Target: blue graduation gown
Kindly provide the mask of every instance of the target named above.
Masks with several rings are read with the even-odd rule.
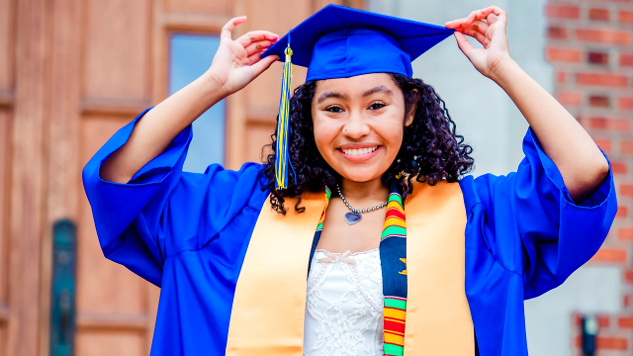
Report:
[[[238,171],[226,170],[216,164],[209,166],[204,174],[181,172],[192,135],[191,127],[182,131],[163,153],[148,163],[126,184],[108,182],[99,177],[101,162],[125,143],[143,113],[132,122],[121,129],[96,153],[83,170],[83,183],[91,206],[100,243],[106,257],[125,266],[141,277],[160,287],[161,291],[151,355],[223,355],[226,345],[231,308],[236,284],[252,231],[268,192],[260,191],[265,182],[261,174],[262,164],[247,163]],[[573,201],[556,166],[542,150],[533,132],[529,129],[523,142],[524,158],[516,171],[505,176],[484,175],[477,178],[468,175],[460,181],[468,219],[466,229],[466,273],[465,288],[475,328],[478,354],[488,356],[527,355],[523,300],[538,296],[563,283],[570,274],[593,256],[604,240],[617,210],[612,174],[589,198],[578,204]]]

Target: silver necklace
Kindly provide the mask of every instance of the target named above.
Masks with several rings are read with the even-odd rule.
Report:
[[[375,211],[380,209],[384,207],[388,204],[388,201],[385,202],[370,208],[358,210],[353,208],[347,201],[343,195],[341,191],[340,187],[337,183],[337,188],[338,194],[350,211],[345,214],[345,221],[350,225],[356,224],[356,223],[360,222],[362,218],[362,214]]]

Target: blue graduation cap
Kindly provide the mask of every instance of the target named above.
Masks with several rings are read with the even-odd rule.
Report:
[[[412,71],[411,62],[419,56],[452,34],[454,30],[445,27],[388,16],[335,5],[328,5],[298,25],[263,53],[261,57],[276,54],[284,64],[279,117],[278,122],[276,156],[276,189],[286,189],[288,180],[287,167],[293,168],[287,154],[287,143],[290,95],[292,72],[292,63],[309,68],[306,81],[349,77],[371,73],[396,73],[411,77]]]

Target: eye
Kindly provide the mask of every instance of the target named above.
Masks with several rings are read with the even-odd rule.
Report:
[[[340,113],[344,110],[341,107],[337,106],[330,106],[325,109],[325,111],[326,111],[334,113]]]
[[[387,105],[381,102],[374,102],[376,103],[372,103],[369,108],[371,110],[378,110],[386,106]]]

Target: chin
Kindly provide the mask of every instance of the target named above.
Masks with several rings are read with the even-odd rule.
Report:
[[[383,173],[378,173],[374,171],[370,172],[363,172],[362,170],[354,169],[348,169],[341,173],[339,172],[340,175],[346,179],[351,181],[360,183],[367,182],[374,180],[381,177]]]

